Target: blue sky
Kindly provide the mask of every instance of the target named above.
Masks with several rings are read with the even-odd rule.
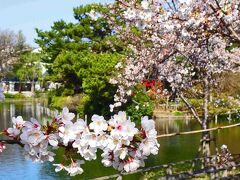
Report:
[[[34,29],[37,28],[44,30],[49,30],[54,21],[62,19],[68,22],[74,22],[73,13],[72,8],[80,5],[90,3],[107,3],[112,1],[110,0],[0,0],[0,29],[2,30],[7,29],[12,30],[16,32],[22,30],[26,37],[27,43],[34,47],[38,47],[34,42],[34,38],[36,38],[36,34]]]

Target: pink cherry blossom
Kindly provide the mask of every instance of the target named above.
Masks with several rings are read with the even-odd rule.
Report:
[[[2,142],[0,142],[0,153],[1,153],[6,149],[6,145]]]

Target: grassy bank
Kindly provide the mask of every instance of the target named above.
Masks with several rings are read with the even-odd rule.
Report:
[[[36,100],[38,101],[47,100],[47,98],[46,93],[36,93],[32,96],[27,96],[21,93],[12,94],[10,93],[4,93],[5,99],[4,101],[9,101],[7,102],[12,101],[32,101],[32,100],[36,101]]]

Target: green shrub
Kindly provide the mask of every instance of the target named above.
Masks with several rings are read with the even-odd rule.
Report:
[[[14,98],[14,94],[6,93],[4,93],[5,98]]]
[[[144,91],[144,87],[140,85],[136,87],[136,88],[134,91],[134,95],[131,99],[126,105],[126,109],[127,115],[131,117],[131,120],[138,124],[140,124],[141,120],[141,117],[145,116],[149,116],[151,118],[152,114],[153,116],[154,103],[150,96]]]
[[[15,94],[8,93],[4,93],[5,97],[5,98],[14,99],[21,99],[26,98],[23,94],[19,93]]]
[[[64,89],[63,93],[62,91],[62,96],[70,96],[74,95],[74,90],[72,89]]]
[[[40,90],[35,90],[34,95],[35,98],[38,98],[43,96],[45,94]]]
[[[184,114],[184,112],[176,111],[174,113],[175,116],[183,116]]]
[[[61,109],[66,106],[66,103],[67,97],[56,96],[55,95],[52,99],[50,106],[57,109]]]

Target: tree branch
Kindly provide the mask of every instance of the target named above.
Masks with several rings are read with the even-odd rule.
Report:
[[[202,122],[196,110],[187,100],[182,94],[179,94],[179,96],[191,111],[196,120],[200,123],[201,126],[202,124]]]
[[[0,139],[0,142],[7,144],[16,144],[21,146],[21,147],[25,146],[18,140],[14,140],[4,139]]]
[[[223,18],[222,16],[220,19],[221,23],[223,23],[223,24],[231,34],[232,34],[236,41],[237,40],[239,43],[240,41],[240,37],[232,27],[229,23],[228,25]],[[214,13],[217,13],[217,11],[213,5],[211,4],[209,4]],[[217,2],[217,6],[218,6],[219,10],[221,10],[225,16],[224,10],[223,12],[219,4],[218,3],[218,1],[216,1]]]

